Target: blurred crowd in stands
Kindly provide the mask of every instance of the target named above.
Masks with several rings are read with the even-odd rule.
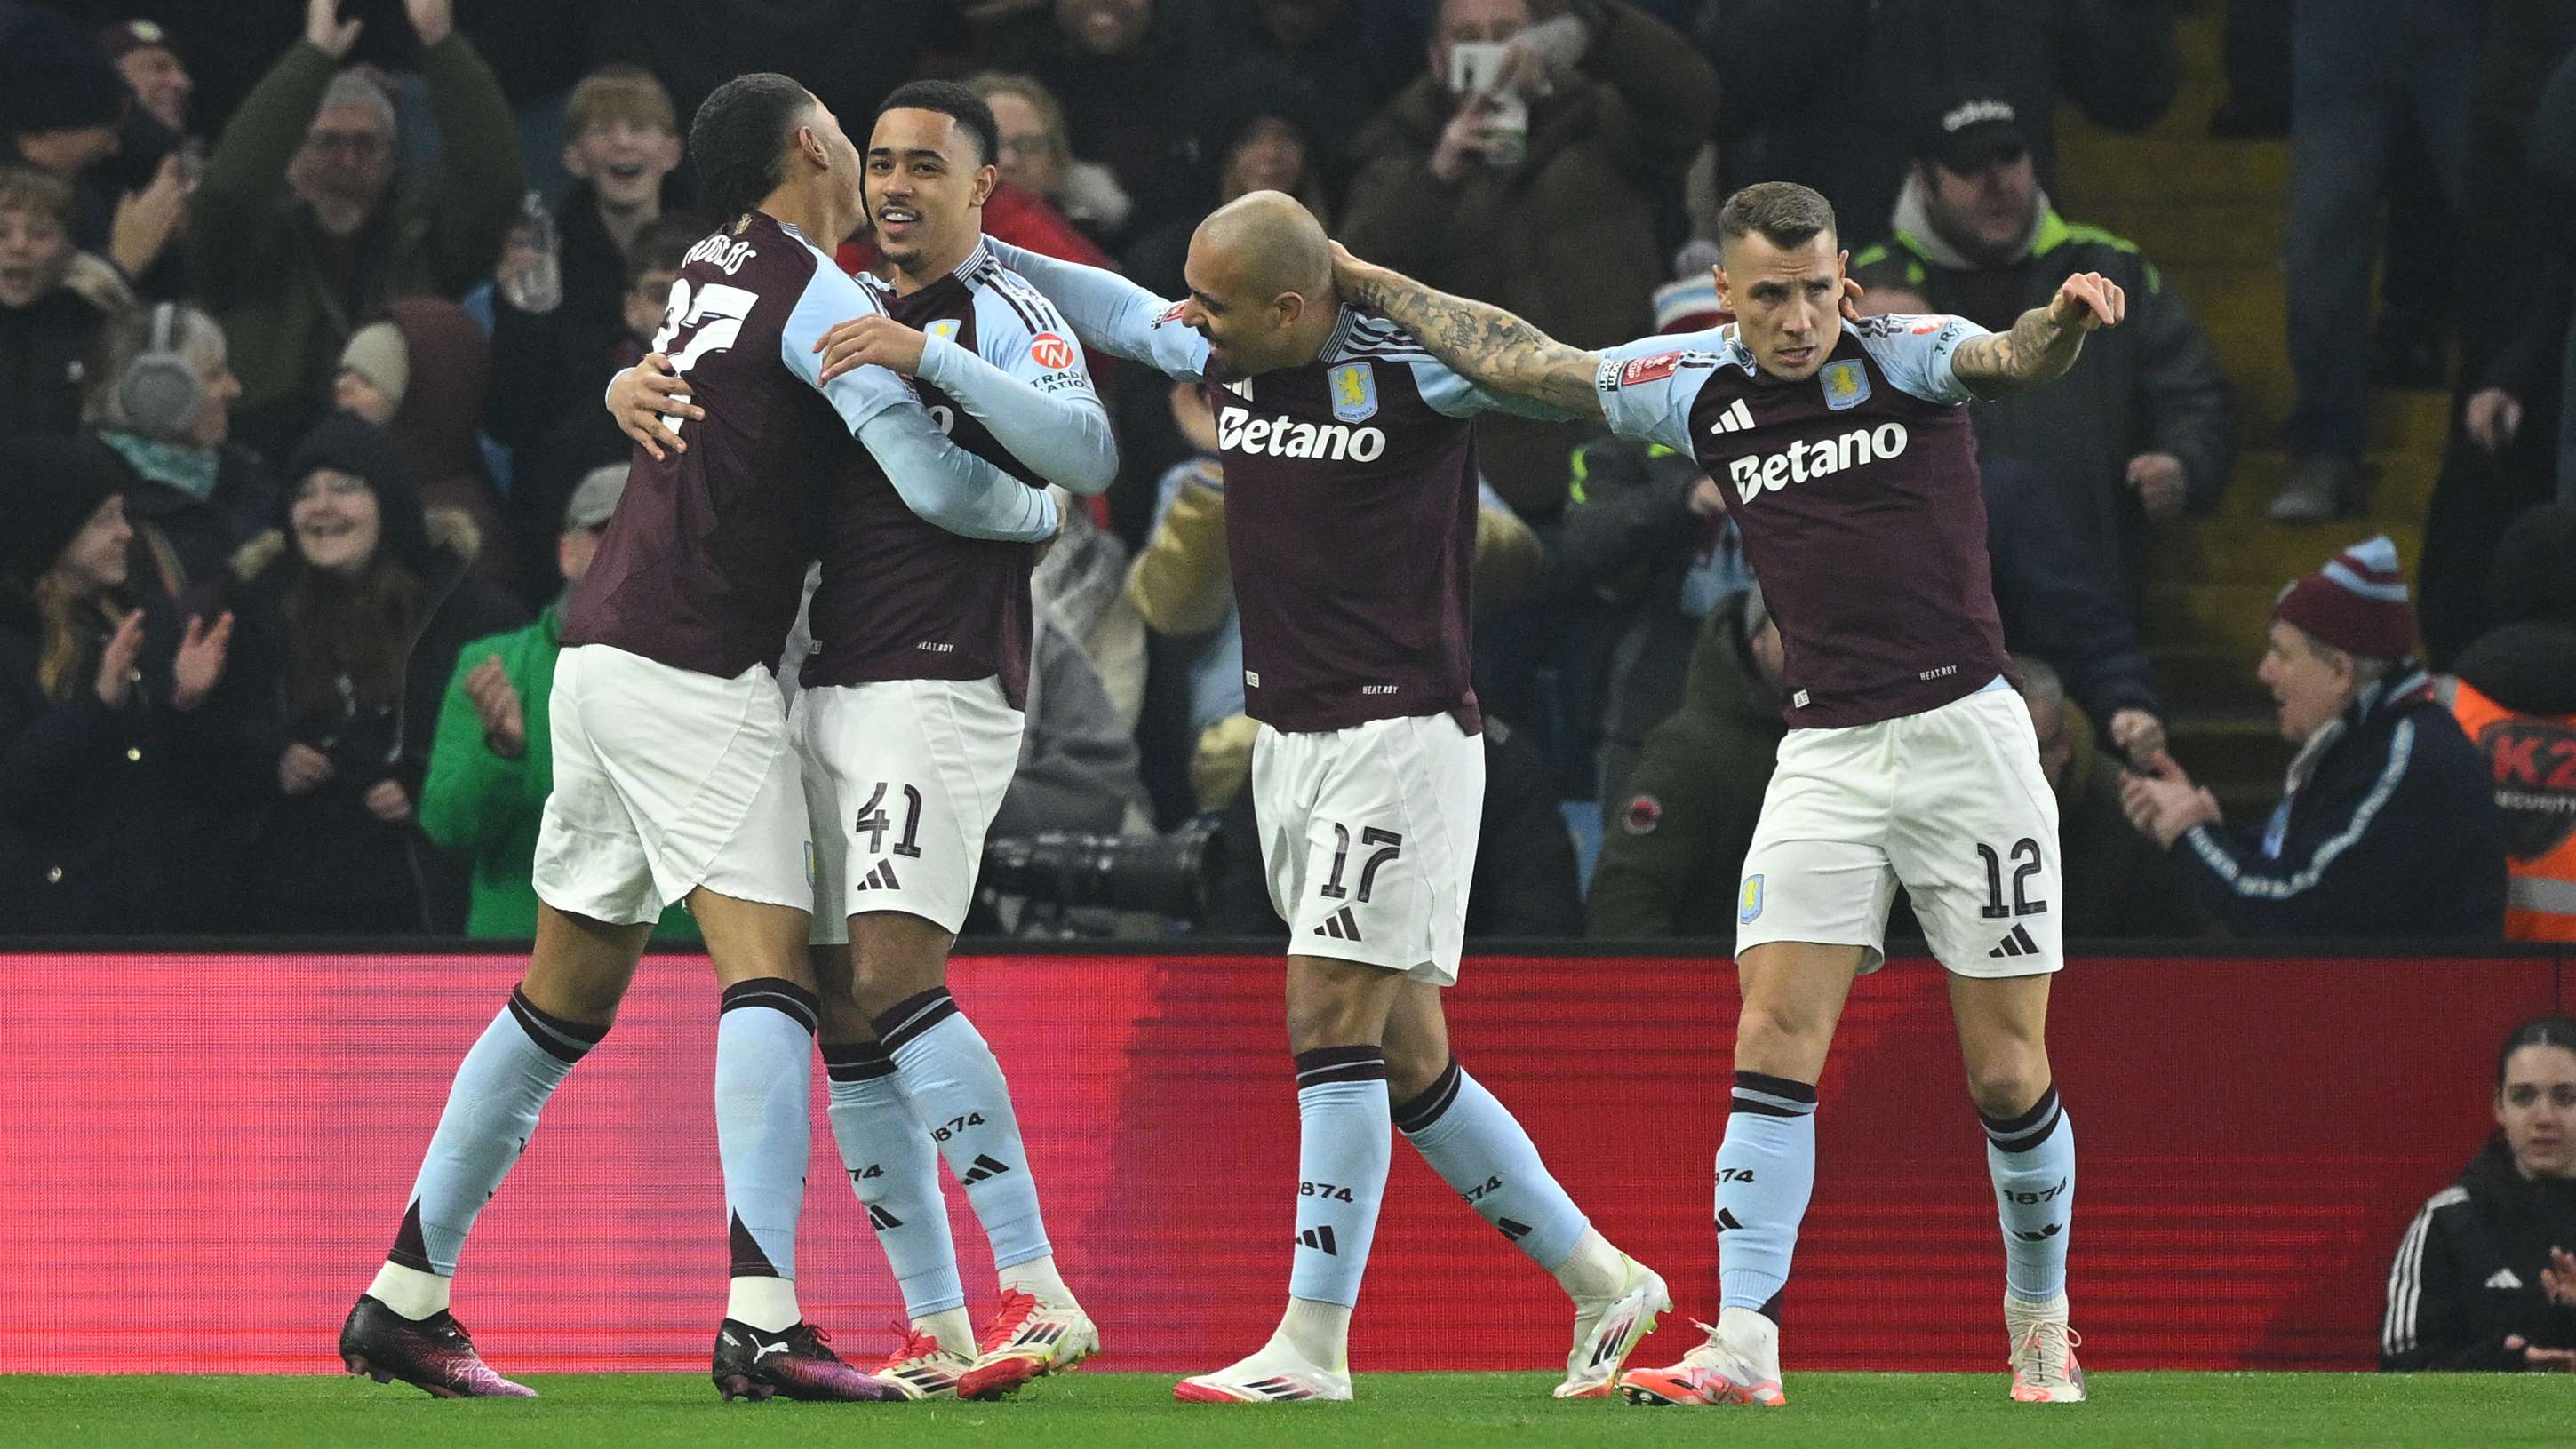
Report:
[[[2214,147],[2292,135],[2289,198],[2247,197],[2244,225],[2282,227],[2294,403],[2283,438],[2253,437],[2203,316],[2138,245],[2058,206],[2061,104],[2118,133],[2162,124],[2185,82],[2176,0],[1414,0],[550,0],[0,3],[0,936],[527,934],[557,620],[619,498],[628,446],[598,401],[607,376],[646,352],[683,253],[710,229],[681,141],[698,100],[744,70],[795,75],[862,137],[881,97],[912,76],[961,77],[992,103],[1003,138],[989,233],[1177,294],[1189,231],[1212,206],[1258,188],[1294,195],[1357,254],[1507,308],[1583,348],[1720,323],[1709,224],[1728,191],[1764,178],[1807,182],[1831,199],[1869,311],[1953,312],[2000,330],[2076,270],[2109,274],[2133,308],[2055,387],[1976,409],[1998,601],[2062,813],[2069,938],[2392,937],[2576,939],[2576,9],[2546,0],[2230,0]],[[1718,938],[1780,737],[1780,639],[1728,525],[1729,496],[1687,457],[1564,424],[1481,420],[1476,659],[1490,775],[1470,935]],[[1095,357],[1125,470],[1035,576],[1044,681],[998,839],[1063,837],[1106,861],[1203,864],[1227,852],[1121,849],[1205,833],[1250,860],[1249,753],[1214,426],[1197,394]],[[2158,561],[2194,531],[2304,523],[2315,540],[2279,578],[2259,673],[2293,756],[2277,808],[2234,820],[2191,774],[2141,628]],[[2448,389],[2452,433],[2416,559],[2364,534],[2375,390]],[[994,914],[980,924],[1169,934],[1170,915],[1095,899],[1093,913]],[[2243,445],[2290,451],[2276,498],[2214,521]],[[1258,936],[1282,929],[1246,870],[1187,929]]]

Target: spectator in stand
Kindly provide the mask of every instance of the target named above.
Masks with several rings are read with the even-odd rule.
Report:
[[[124,601],[130,533],[122,511],[122,467],[103,447],[87,439],[27,437],[0,444],[0,476],[8,480],[0,531],[0,935],[146,934],[170,922],[172,851],[194,804],[179,757],[168,748],[173,712],[196,710],[221,672],[231,621],[195,621],[171,665],[147,673],[145,614]]]
[[[1587,934],[1597,938],[1725,938],[1733,933],[1737,872],[1745,856],[1786,728],[1779,689],[1783,669],[1780,636],[1757,587],[1730,595],[1709,613],[1692,652],[1680,707],[1646,733],[1632,770],[1604,796],[1616,806],[1604,828],[1600,854],[1586,898]]]
[[[2490,586],[2499,624],[2459,654],[2452,675],[2439,682],[2440,694],[2490,767],[2496,805],[2504,820],[2510,870],[2506,931],[2510,939],[2576,942],[2576,501],[2534,506],[2509,528],[2496,550]]]
[[[616,330],[587,339],[496,300],[493,345],[495,376],[486,423],[494,435],[514,449],[512,490],[508,502],[522,579],[540,579],[555,565],[548,545],[579,482],[592,468],[628,459],[633,446],[596,404],[602,380],[641,360],[664,321],[670,293],[688,250],[716,229],[705,217],[669,211],[647,228],[634,244],[631,278],[619,297]]]
[[[1313,97],[1323,114],[1354,119],[1374,115],[1411,81],[1406,53],[1385,45],[1379,16],[1367,13],[1395,8],[1365,0],[1170,0],[1174,25],[1192,73],[1207,84],[1221,73],[1257,69],[1281,78]],[[1572,8],[1597,21],[1598,0],[1579,0]]]
[[[1033,626],[1021,759],[988,832],[1002,838],[1058,830],[1114,835],[1151,832],[1141,778],[1136,733],[1144,698],[1146,646],[1144,623],[1124,590],[1128,569],[1127,549],[1080,510],[1068,506],[1063,532],[1038,563],[1030,579]]]
[[[1105,251],[1122,240],[1135,205],[1114,172],[1100,163],[1075,156],[1062,107],[1052,92],[1033,77],[985,70],[967,77],[964,83],[992,107],[1001,142],[998,160],[1002,183],[1045,201]]]
[[[2294,6],[2291,205],[2285,250],[2289,290],[2287,345],[2299,392],[2286,429],[2295,464],[2268,509],[2276,521],[2311,522],[2353,515],[2363,504],[2360,459],[2367,429],[2372,348],[2354,334],[2367,315],[2379,216],[2400,131],[2413,131],[2452,216],[2466,208],[2463,180],[2480,44],[2490,0],[2352,0]],[[2448,308],[2427,303],[2425,313],[2446,316]],[[2393,224],[2410,223],[2403,208]]]
[[[224,585],[233,552],[269,526],[277,507],[277,484],[267,462],[230,439],[230,408],[241,389],[230,368],[227,340],[211,316],[182,304],[162,303],[123,318],[110,329],[99,368],[88,391],[85,422],[124,462],[132,476],[122,484],[126,518],[134,533],[133,580],[137,592],[155,591],[175,603],[190,604]]]
[[[2347,548],[2318,571],[2293,581],[2276,603],[2258,676],[2277,701],[2281,735],[2296,746],[2284,797],[2259,835],[2227,826],[2215,800],[2167,756],[2123,784],[2123,804],[2132,824],[2174,854],[2191,896],[2218,922],[2240,937],[2500,939],[2507,894],[2504,833],[2486,763],[2434,695],[2431,679],[2412,658],[2415,622],[2395,547],[2381,536]]]
[[[23,165],[46,171],[73,185],[76,199],[72,236],[74,244],[113,263],[137,290],[153,296],[177,295],[178,271],[161,265],[186,225],[193,183],[172,151],[178,138],[149,116],[136,112],[126,81],[92,36],[58,14],[0,0],[0,154],[0,165]]]
[[[1589,766],[1597,745],[1598,771],[1582,798],[1618,798],[1649,731],[1681,706],[1695,646],[1710,610],[1753,583],[1722,489],[1690,456],[1637,440],[1606,437],[1587,441],[1573,452],[1569,503],[1527,609],[1570,625],[1549,652],[1560,672],[1578,678],[1572,692],[1581,721],[1568,749]]]
[[[1195,198],[1181,179],[1196,173],[1203,149],[1194,131],[1173,125],[1174,88],[1188,86],[1183,104],[1209,91],[1185,59],[1167,6],[1148,0],[1040,0],[1041,13],[1018,17],[993,33],[982,54],[991,70],[1031,76],[1061,103],[1070,151],[1105,166],[1135,205],[1130,226],[1142,230],[1177,221],[1195,224]],[[1164,103],[1139,105],[1138,98],[1151,96]]]
[[[1811,0],[1714,0],[1704,12],[1696,36],[1718,68],[1725,108],[1718,127],[1724,195],[1753,180],[1796,180],[1823,192],[1838,214],[1868,229],[1889,215],[1908,169],[1921,120],[1942,91],[1979,81],[2028,121],[2034,162],[2042,185],[2056,181],[2053,121],[2062,100],[2072,101],[2094,122],[2114,131],[2142,131],[2166,115],[2182,77],[2171,0],[1883,0],[1820,10]]]
[[[2505,289],[2464,286],[2458,289],[2460,360],[2453,430],[2425,522],[2420,608],[2429,663],[2439,670],[2495,622],[2486,586],[2498,539],[2527,507],[2553,497],[2576,502],[2576,300],[2576,8],[2541,0],[2509,0],[2494,11],[2471,122],[2462,223],[2462,255],[2518,257],[2518,285]]]
[[[441,698],[465,643],[515,625],[522,617],[511,600],[466,577],[479,542],[470,520],[452,510],[425,514],[400,450],[382,430],[340,412],[314,428],[289,461],[284,526],[247,545],[237,560],[240,630],[225,688],[237,737],[236,764],[266,799],[246,854],[239,928],[262,933],[403,934],[454,930],[463,918],[464,872],[420,836],[414,817]]]
[[[451,0],[406,0],[441,137],[439,176],[424,184],[396,178],[394,107],[374,81],[338,69],[360,26],[336,19],[337,0],[308,0],[305,36],[276,63],[226,124],[208,163],[190,239],[191,273],[198,296],[229,336],[245,392],[235,429],[256,449],[273,458],[287,453],[325,407],[348,336],[393,301],[423,294],[457,298],[490,272],[523,199],[525,183],[513,117],[490,69],[451,23]]]
[[[515,592],[522,586],[498,494],[486,475],[476,434],[491,382],[491,354],[485,333],[458,304],[436,297],[415,297],[390,304],[384,317],[357,330],[343,349],[333,392],[334,406],[386,431],[403,454],[425,509],[461,511],[490,545],[476,555],[471,576],[491,586]]]
[[[112,24],[100,33],[100,46],[126,81],[137,106],[178,137],[190,134],[189,105],[195,86],[169,32],[153,20],[137,18]]]
[[[1534,26],[1528,0],[1442,0],[1424,73],[1367,125],[1355,149],[1366,160],[1348,197],[1342,237],[1351,248],[1442,288],[1497,303],[1575,347],[1601,346],[1651,330],[1650,298],[1667,276],[1656,228],[1657,200],[1672,190],[1709,130],[1717,106],[1716,76],[1680,35],[1619,0],[1600,0]],[[1494,414],[1478,419],[1479,463],[1498,492],[1528,518],[1552,518],[1566,501],[1568,455],[1582,435],[1567,426]],[[1488,89],[1464,94],[1450,87],[1457,46],[1498,42],[1509,46]]]
[[[1273,190],[1294,197],[1330,232],[1329,181],[1325,167],[1330,125],[1303,92],[1260,71],[1236,74],[1215,85],[1196,128],[1207,147],[1207,164],[1194,170],[1209,182],[1192,195],[1182,214],[1141,236],[1126,252],[1127,274],[1158,295],[1179,297],[1188,291],[1183,275],[1189,237],[1204,214],[1254,190]]]
[[[591,563],[598,541],[626,486],[627,468],[620,464],[597,469],[584,478],[567,505],[556,547],[562,592],[532,623],[515,631],[475,640],[460,650],[440,709],[418,807],[421,830],[433,844],[471,860],[472,878],[464,934],[473,938],[532,939],[538,902],[530,879],[543,805],[553,785],[549,707],[563,616]],[[657,941],[696,941],[699,931],[683,904],[666,908],[652,935]]]
[[[2227,378],[2199,322],[2134,244],[2097,228],[2067,223],[2041,188],[2029,138],[2011,101],[1992,91],[1964,89],[1948,93],[1927,113],[1892,215],[1892,237],[1855,255],[1851,270],[1865,288],[1900,287],[1927,299],[1926,311],[1961,315],[1991,330],[2005,330],[2029,307],[2043,304],[2070,273],[2099,272],[2124,287],[2131,307],[2126,325],[2090,338],[2072,370],[2044,400],[2022,397],[1981,403],[1972,411],[1982,460],[2025,463],[2052,488],[2088,567],[2117,566],[2130,599],[2139,591],[2150,524],[2212,507],[2228,481],[2234,459]]]
[[[2401,1239],[2388,1276],[2380,1360],[2382,1370],[2576,1372],[2576,1143],[2576,1019],[2548,1015],[2525,1023],[2508,1036],[2499,1054],[2493,1108],[2497,1129],[2452,1185],[2428,1198]]]
[[[659,218],[680,206],[681,139],[670,95],[657,79],[633,66],[611,63],[584,77],[565,102],[563,164],[575,182],[558,207],[557,295],[549,300],[527,275],[546,260],[515,232],[503,258],[493,296],[495,350],[530,352],[532,364],[593,366],[627,332],[624,299],[634,279],[638,247]]]
[[[46,172],[20,167],[0,167],[0,440],[30,433],[66,436],[79,431],[83,396],[109,318],[133,307],[132,293],[109,265],[73,247],[74,192],[67,182]]]
[[[2217,139],[2270,139],[2290,134],[2291,24],[2292,0],[2224,0],[2222,65],[2229,93],[2210,119],[2209,134]]]

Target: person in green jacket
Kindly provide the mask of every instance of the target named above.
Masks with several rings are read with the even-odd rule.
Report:
[[[479,639],[463,648],[445,694],[417,814],[422,831],[440,847],[471,856],[473,865],[467,935],[474,938],[529,939],[534,935],[538,904],[531,876],[542,811],[552,785],[548,703],[560,648],[560,624],[565,607],[589,566],[600,537],[625,488],[626,464],[598,467],[583,479],[567,506],[557,553],[566,593],[523,629]],[[700,933],[682,903],[668,906],[651,937],[658,942],[696,942]]]
[[[192,202],[188,258],[190,290],[229,336],[243,395],[236,407],[235,433],[256,450],[280,458],[329,403],[338,358],[351,332],[392,301],[425,294],[457,299],[490,272],[522,204],[527,182],[512,111],[491,69],[453,25],[453,0],[406,0],[439,137],[440,163],[435,176],[398,179],[394,106],[373,80],[340,68],[361,26],[338,20],[338,0],[307,0],[305,36],[285,53],[240,104],[218,138]]]

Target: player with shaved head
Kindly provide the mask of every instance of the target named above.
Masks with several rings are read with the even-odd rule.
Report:
[[[1560,1397],[1606,1396],[1624,1358],[1670,1301],[1662,1279],[1612,1247],[1553,1179],[1518,1121],[1451,1056],[1438,989],[1455,982],[1483,795],[1482,722],[1469,674],[1469,569],[1476,502],[1472,417],[1503,402],[1438,363],[1403,329],[1346,301],[1334,286],[1329,241],[1299,203],[1273,191],[1232,201],[1197,228],[1184,263],[1189,297],[1172,304],[1108,273],[988,243],[1003,262],[1049,296],[1087,345],[1208,386],[1228,502],[1228,545],[1242,626],[1247,711],[1259,724],[1252,784],[1272,902],[1291,925],[1287,1002],[1301,1126],[1290,1301],[1277,1331],[1249,1358],[1176,1387],[1184,1401],[1264,1402],[1350,1398],[1346,1340],[1389,1169],[1391,1122],[1478,1212],[1557,1278],[1575,1302],[1576,1335]]]
[[[1335,273],[1351,294],[1396,319],[1474,383],[1605,422],[1614,432],[1690,453],[1721,484],[1783,639],[1788,724],[1740,886],[1736,959],[1741,993],[1732,1108],[1715,1164],[1723,1310],[1707,1341],[1674,1366],[1627,1373],[1621,1388],[1636,1403],[1782,1405],[1778,1348],[1781,1296],[1814,1178],[1816,1085],[1853,979],[1879,966],[1892,891],[1902,883],[1944,968],[1998,1201],[2007,1259],[2005,1309],[2016,1402],[2071,1402],[2085,1397],[2064,1285],[2076,1159],[2044,1043],[2049,980],[2062,965],[2057,814],[2028,712],[2014,693],[1989,579],[1984,508],[1965,403],[2046,383],[2071,367],[2088,331],[2122,320],[2122,289],[2095,273],[2077,274],[2002,335],[1947,315],[1856,318],[1831,206],[1807,187],[1769,182],[1742,189],[1721,210],[1716,292],[1736,321],[1701,334],[1654,337],[1595,354],[1558,343],[1515,316],[1342,256]]]

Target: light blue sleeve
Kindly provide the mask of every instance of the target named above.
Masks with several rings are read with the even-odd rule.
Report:
[[[1575,414],[1539,401],[1485,389],[1437,361],[1416,361],[1409,363],[1418,392],[1432,409],[1450,417],[1465,417],[1490,410],[1548,421],[1570,421]]]
[[[987,238],[987,246],[1006,268],[1022,276],[1063,314],[1085,346],[1150,366],[1180,381],[1205,381],[1208,357],[1206,340],[1178,320],[1176,306],[1114,273],[1040,254]]]
[[[1885,314],[1848,325],[1893,385],[1910,395],[1926,401],[1955,405],[1976,401],[1976,396],[1956,374],[1952,363],[1957,348],[1971,338],[1988,335],[1987,329],[1958,316]]]
[[[818,382],[823,358],[813,345],[838,321],[883,311],[875,300],[818,251],[817,267],[782,330],[781,355],[788,368],[830,400],[860,444],[868,449],[906,505],[927,522],[967,538],[1035,542],[1051,537],[1058,526],[1055,500],[959,447],[936,427],[905,380],[879,366],[858,367],[826,383]]]
[[[1721,329],[1702,332],[1651,336],[1605,349],[1596,381],[1606,419],[1614,435],[1664,445],[1688,456],[1695,453],[1689,418],[1698,394],[1731,346]]]
[[[1050,325],[1034,333],[1010,305],[978,295],[976,352],[970,352],[948,337],[933,335],[926,341],[919,375],[984,424],[998,442],[1042,478],[1085,497],[1100,494],[1116,479],[1120,459],[1110,423],[1087,375],[1079,351],[1052,308],[1032,293],[1020,299]]]
[[[829,329],[845,320],[883,313],[884,308],[825,255],[815,251],[815,269],[781,330],[781,359],[791,371],[830,400],[853,435],[884,410],[917,400],[905,380],[884,368],[871,366],[854,369],[826,383],[819,381],[824,357],[814,346]]]
[[[857,439],[872,454],[904,502],[921,518],[951,533],[970,538],[1034,543],[1053,537],[1060,521],[1055,500],[1046,490],[1031,487],[954,444],[918,406],[883,409],[862,428]]]

